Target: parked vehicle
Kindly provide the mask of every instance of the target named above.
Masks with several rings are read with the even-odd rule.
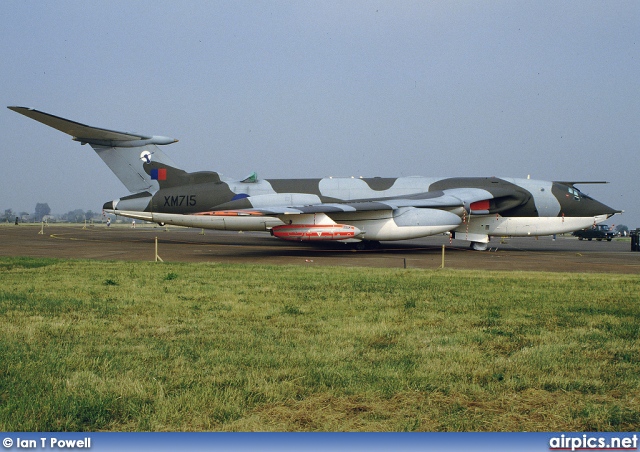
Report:
[[[593,227],[573,232],[572,235],[576,236],[580,241],[585,239],[590,241],[593,239],[600,241],[605,240],[610,241],[619,234],[614,231],[607,225],[602,224],[598,224],[593,226]]]

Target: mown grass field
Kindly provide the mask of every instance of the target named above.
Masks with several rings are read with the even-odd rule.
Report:
[[[0,430],[7,431],[179,431],[188,430],[245,431],[477,431],[640,430],[640,276],[630,275],[507,273],[471,271],[190,264],[168,264],[0,258]]]

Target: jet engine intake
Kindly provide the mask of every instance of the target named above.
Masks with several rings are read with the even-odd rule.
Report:
[[[336,222],[348,222],[363,232],[357,239],[376,241],[403,240],[424,237],[450,231],[459,226],[463,220],[457,215],[445,210],[426,208],[404,207],[388,211],[348,213],[342,216],[334,215]],[[376,219],[374,214],[378,216]]]

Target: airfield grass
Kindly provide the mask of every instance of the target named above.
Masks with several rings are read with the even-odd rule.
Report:
[[[0,258],[0,430],[9,431],[617,431],[640,429],[640,277],[635,275],[484,272],[480,271],[266,266],[213,264],[169,264]]]

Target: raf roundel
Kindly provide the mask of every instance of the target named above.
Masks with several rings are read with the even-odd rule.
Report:
[[[144,163],[150,163],[151,161],[151,152],[150,152],[146,150],[140,154],[140,160]]]

